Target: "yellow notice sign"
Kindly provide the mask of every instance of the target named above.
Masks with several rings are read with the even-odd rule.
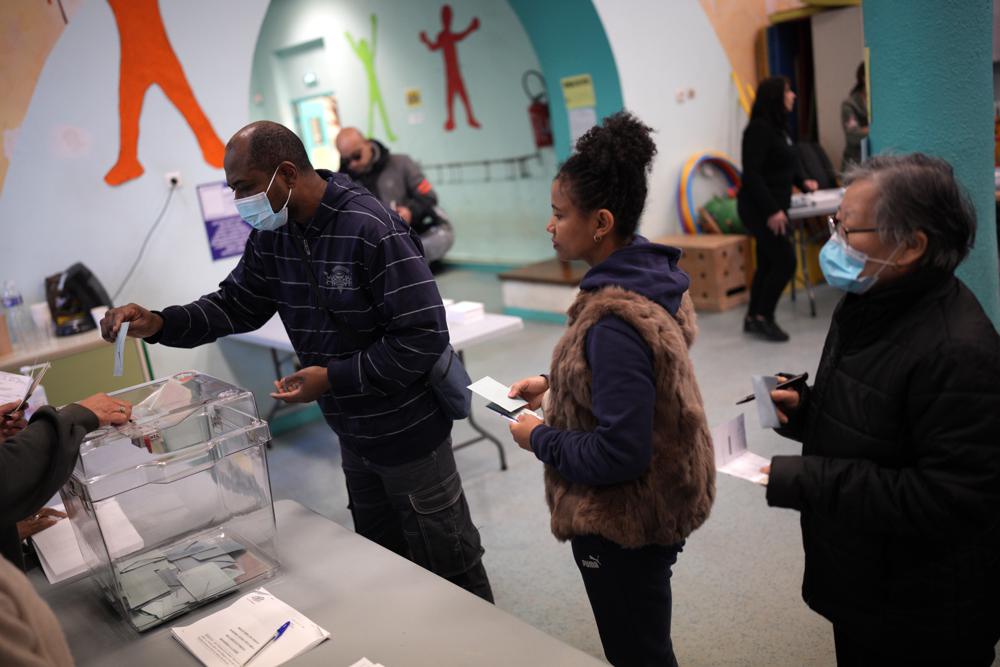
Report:
[[[573,109],[596,106],[596,98],[592,79],[590,74],[580,74],[560,79],[565,102],[567,109]]]
[[[405,90],[405,98],[407,107],[412,108],[420,107],[422,104],[422,97],[420,89],[416,88],[410,88]]]

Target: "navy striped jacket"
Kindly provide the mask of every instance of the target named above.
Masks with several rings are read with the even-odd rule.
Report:
[[[319,210],[307,226],[292,222],[273,232],[252,231],[240,261],[216,291],[186,305],[163,309],[164,329],[148,341],[176,347],[196,347],[226,335],[256,330],[278,312],[302,366],[326,366],[332,389],[318,400],[328,425],[339,435],[341,445],[375,462],[392,465],[412,460],[432,451],[450,435],[451,421],[443,414],[423,378],[449,342],[445,313],[437,285],[426,265],[418,236],[369,192],[343,175],[317,170],[329,182]],[[320,305],[307,278],[306,256],[327,306],[354,328],[353,334],[338,332],[339,326]]]

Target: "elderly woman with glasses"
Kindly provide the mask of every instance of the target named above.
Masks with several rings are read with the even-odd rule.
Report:
[[[837,216],[830,220],[832,236],[821,252],[821,267],[830,284],[847,292],[834,314],[814,386],[771,392],[783,426],[778,433],[803,442],[802,456],[774,456],[766,497],[769,505],[799,510],[805,555],[803,598],[809,606],[832,622],[838,665],[942,664],[990,666],[1000,634],[1000,376],[1000,338],[971,291],[953,274],[974,240],[975,212],[946,162],[920,154],[874,158],[847,173],[848,188]]]

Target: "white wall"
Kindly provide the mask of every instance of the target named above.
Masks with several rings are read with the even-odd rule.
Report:
[[[618,68],[625,106],[656,130],[658,153],[651,176],[649,196],[640,231],[648,237],[679,233],[676,199],[677,182],[684,162],[693,153],[705,150],[718,150],[728,154],[739,164],[741,135],[747,118],[739,107],[736,90],[730,79],[731,67],[713,28],[697,0],[593,0],[605,28]],[[695,200],[707,199],[713,187],[708,179],[695,192]],[[678,104],[674,96],[678,89],[694,89],[695,97]]]
[[[112,293],[121,282],[166,195],[164,172],[180,170],[184,183],[152,238],[142,263],[118,302],[135,301],[154,308],[188,301],[211,290],[230,271],[236,260],[212,261],[194,188],[196,184],[224,179],[224,173],[204,163],[191,130],[156,86],[146,94],[138,153],[147,173],[119,187],[109,187],[102,178],[117,158],[119,40],[109,5],[95,0],[81,5],[47,61],[11,155],[11,164],[0,198],[0,279],[16,279],[29,302],[42,301],[42,278],[83,260]],[[606,27],[622,81],[625,104],[656,129],[659,151],[642,231],[653,237],[677,231],[675,193],[680,166],[691,153],[706,149],[724,150],[737,158],[743,119],[729,77],[730,67],[706,16],[694,0],[594,1]],[[252,57],[268,1],[214,2],[172,0],[160,6],[168,34],[200,104],[223,141],[248,121]],[[229,340],[188,351],[151,346],[152,362],[158,376],[192,367],[241,384],[264,396],[272,374],[268,353]],[[469,6],[483,12],[484,30],[480,35],[494,55],[505,48],[507,36],[490,33],[485,18],[499,15],[480,1]],[[473,57],[472,40],[464,64],[468,72],[489,67],[487,54]],[[510,102],[517,111],[508,121],[524,124],[526,116],[519,84]],[[537,245],[526,233],[513,239],[508,225],[490,232],[497,238]],[[544,236],[548,180],[539,199],[537,227]],[[673,93],[679,88],[694,88],[695,98],[677,105]],[[433,14],[409,30],[433,29],[440,20]],[[497,84],[495,80],[465,79],[473,96],[477,86]],[[456,6],[456,26],[461,28],[470,13]],[[410,83],[404,77],[394,84],[383,82],[383,93]],[[508,48],[527,49],[522,32]],[[349,123],[359,111],[344,100]],[[487,108],[480,107],[481,119],[493,121]],[[438,95],[426,83],[425,100]],[[385,66],[389,50],[380,52],[381,67]],[[530,213],[518,209],[511,214],[528,218]]]
[[[528,101],[520,80],[524,71],[541,69],[526,32],[507,1],[465,0],[453,3],[453,31],[464,30],[473,16],[479,19],[480,27],[457,46],[462,75],[480,130],[467,127],[465,109],[457,99],[454,107],[456,128],[449,133],[442,128],[446,117],[444,64],[440,51],[431,53],[418,38],[421,29],[433,40],[441,28],[440,0],[369,0],[361,4],[352,0],[299,0],[271,3],[254,54],[253,82],[263,101],[252,113],[296,127],[291,111],[293,98],[306,92],[294,82],[281,82],[274,53],[322,38],[326,67],[312,95],[331,91],[337,97],[341,126],[356,126],[366,133],[369,95],[366,73],[343,34],[348,30],[355,39],[371,40],[370,14],[378,16],[376,68],[380,88],[396,141],[390,142],[377,113],[373,135],[395,152],[406,153],[425,165],[532,155],[536,150],[527,112]],[[427,174],[456,229],[456,242],[448,257],[454,261],[525,263],[553,256],[545,227],[548,220],[550,183],[555,174],[554,152],[548,148],[541,150],[542,161],[528,164],[531,177],[506,180],[507,166],[493,166],[491,182],[482,182],[480,167],[466,168],[463,182],[449,181],[452,171],[430,170]],[[421,90],[423,100],[417,123],[410,123],[404,93],[409,87]],[[338,165],[318,165],[336,170]]]
[[[164,173],[179,170],[184,182],[150,243],[143,261],[118,302],[135,301],[154,308],[187,301],[209,291],[230,271],[236,260],[212,261],[193,185],[225,179],[222,170],[207,166],[185,121],[156,86],[147,92],[141,122],[139,157],[146,170],[143,176],[117,187],[109,187],[102,179],[116,160],[118,148],[118,110],[119,40],[112,12],[105,2],[91,1],[77,11],[47,60],[12,153],[10,168],[0,196],[0,279],[15,279],[30,303],[43,300],[43,278],[79,261],[86,263],[112,294],[122,281],[167,193]],[[241,0],[238,8],[232,3],[173,0],[159,3],[167,32],[196,96],[223,142],[247,121],[250,57],[268,0]],[[191,367],[232,380],[254,389],[266,389],[270,374],[268,353],[230,341],[186,351],[150,346],[154,370],[159,376]]]
[[[811,18],[819,143],[826,151],[835,169],[840,169],[845,141],[840,114],[841,104],[855,84],[857,67],[864,57],[863,20],[860,6],[822,12]]]

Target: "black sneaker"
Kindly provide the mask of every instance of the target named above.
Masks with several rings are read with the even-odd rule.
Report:
[[[761,334],[761,325],[763,321],[754,317],[748,316],[744,319],[743,329],[744,333],[755,334]]]
[[[789,335],[777,325],[774,320],[760,320],[758,323],[760,335],[767,340],[774,342],[785,342],[789,340]]]

